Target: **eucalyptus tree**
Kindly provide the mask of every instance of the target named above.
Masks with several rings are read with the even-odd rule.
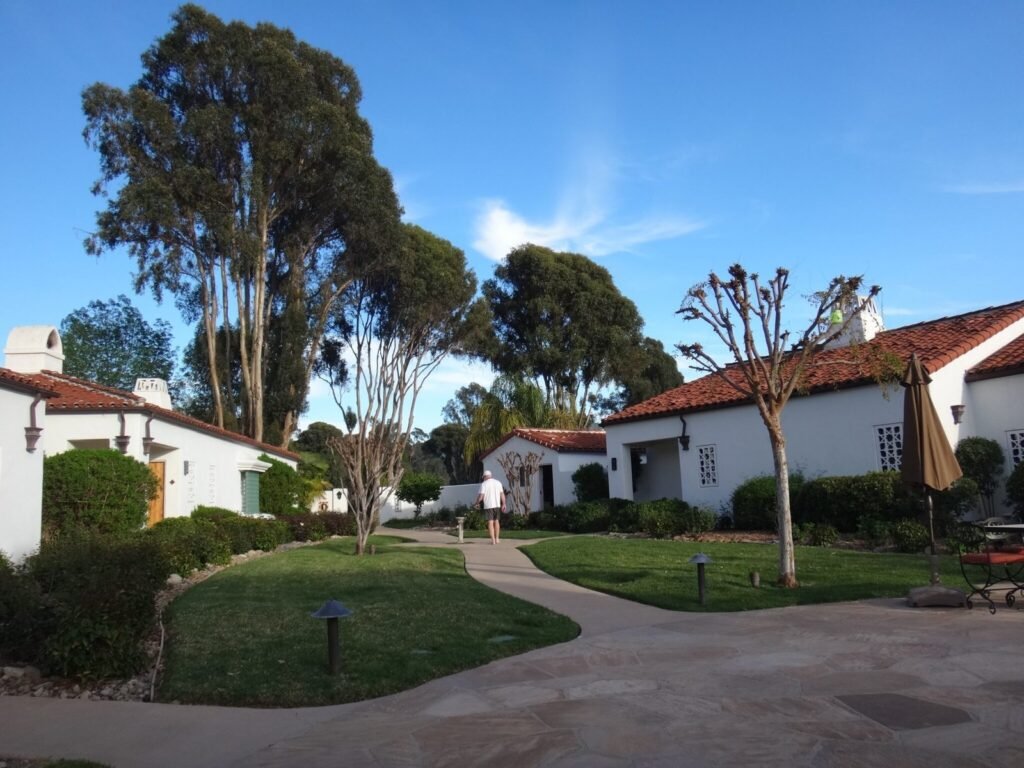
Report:
[[[142,78],[126,90],[97,82],[83,92],[86,140],[100,153],[101,173],[93,192],[108,196],[106,208],[97,214],[97,228],[85,243],[92,253],[125,246],[137,264],[136,289],[174,293],[182,306],[193,308],[205,335],[215,424],[224,425],[224,384],[219,378],[218,329],[237,328],[242,382],[242,421],[245,434],[263,440],[269,395],[280,444],[286,445],[304,400],[325,327],[356,272],[392,247],[400,211],[389,174],[373,158],[371,129],[357,109],[362,93],[354,71],[339,58],[297,40],[290,31],[267,24],[226,23],[195,5],[184,5],[172,16],[173,28],[142,55]]]
[[[413,429],[415,406],[427,379],[449,354],[466,354],[477,347],[491,320],[484,301],[476,298],[476,279],[461,250],[415,225],[403,225],[401,242],[388,260],[364,271],[347,287],[345,300],[338,303],[332,316],[331,334],[324,342],[319,370],[331,386],[337,404],[345,416],[347,433],[328,442],[346,470],[349,508],[357,523],[357,552],[361,554],[378,518],[386,487],[397,488],[403,476],[403,457]]]
[[[612,413],[622,410],[630,406],[644,401],[684,383],[684,379],[678,368],[674,357],[665,351],[663,342],[646,336],[639,345],[630,351],[631,360],[619,374],[619,388],[599,402],[601,410]]]
[[[558,252],[536,245],[525,245],[512,250],[495,271],[495,277],[483,284],[483,294],[489,301],[494,317],[495,346],[488,356],[497,371],[538,381],[549,407],[574,416],[578,428],[589,423],[593,397],[601,387],[621,379],[628,368],[632,350],[641,344],[642,321],[634,303],[619,292],[608,271],[580,254]]]

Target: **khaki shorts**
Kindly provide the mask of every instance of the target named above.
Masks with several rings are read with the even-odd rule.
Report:
[[[489,508],[484,510],[484,514],[487,521],[495,521],[499,520],[500,508]]]

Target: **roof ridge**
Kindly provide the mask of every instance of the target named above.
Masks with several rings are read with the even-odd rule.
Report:
[[[879,331],[876,337],[897,331],[901,331],[918,327],[970,316],[987,312],[1001,311],[1009,309],[1015,306],[1020,306],[1024,309],[1024,299],[1021,299],[1003,304],[986,307],[957,314],[943,316],[896,327]]]
[[[117,396],[139,403],[147,403],[145,399],[126,390],[73,376],[60,372],[45,369],[38,372],[42,375],[60,380],[64,380],[74,384],[80,386],[100,392]]]

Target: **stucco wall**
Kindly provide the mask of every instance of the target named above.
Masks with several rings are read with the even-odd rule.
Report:
[[[875,426],[903,423],[903,389],[897,385],[884,388],[871,385],[791,399],[783,415],[790,471],[802,471],[806,477],[860,473],[881,469]],[[725,409],[685,414],[692,447],[687,451],[677,450],[680,473],[678,496],[693,503],[719,510],[737,485],[752,476],[774,472],[768,433],[753,405]],[[933,374],[930,390],[938,415],[953,447],[960,438],[978,434],[998,440],[1006,448],[1006,430],[1024,426],[1024,376],[966,384],[964,373],[1024,331],[1024,321],[1020,321]],[[634,499],[630,471],[630,446],[647,445],[649,459],[644,471],[668,479],[675,470],[670,452],[650,449],[653,442],[677,438],[682,430],[678,415],[606,427],[609,458],[617,458],[617,469],[609,473],[611,495]],[[698,450],[699,446],[714,446],[717,463],[717,484],[703,487],[699,483]],[[954,425],[950,405],[964,404],[968,407],[961,425]]]
[[[44,404],[40,403],[36,408],[36,424],[44,430],[34,453],[27,452],[24,428],[30,424],[30,408],[33,401],[33,395],[6,389],[0,385],[0,550],[14,561],[20,561],[39,546],[41,531],[41,511],[43,451],[48,435]]]
[[[125,433],[131,437],[126,455],[144,463],[165,462],[164,493],[164,518],[190,515],[197,505],[218,506],[237,511],[242,509],[240,464],[252,463],[264,452],[259,448],[180,425],[174,422],[155,419],[150,423],[150,433],[154,440],[149,457],[143,454],[143,439],[147,415],[135,413],[125,415]],[[47,454],[54,454],[77,447],[96,447],[105,441],[107,447],[115,447],[114,438],[121,431],[118,416],[113,413],[87,414],[70,414],[50,413],[47,425]],[[274,456],[294,468],[296,461]]]
[[[517,452],[524,457],[531,452],[541,455],[540,466],[551,464],[554,496],[554,503],[558,505],[569,504],[575,502],[575,493],[571,475],[582,465],[597,462],[607,466],[607,458],[602,454],[571,452],[560,453],[519,437],[513,437],[504,443],[491,454],[485,457],[483,463],[485,470],[490,470],[499,481],[509,490],[509,482],[505,472],[498,462],[498,458],[510,451]],[[534,476],[530,499],[530,511],[536,511],[542,509],[542,472],[540,469]]]

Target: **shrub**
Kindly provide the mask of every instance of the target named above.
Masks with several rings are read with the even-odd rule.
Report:
[[[992,439],[981,437],[970,437],[960,440],[955,449],[955,455],[965,477],[973,480],[983,501],[986,516],[994,515],[993,495],[999,485],[999,476],[1003,473],[1004,455],[999,443]]]
[[[891,535],[898,551],[906,553],[920,553],[930,546],[930,537],[928,529],[922,524],[914,520],[905,519],[894,522],[891,527]]]
[[[299,542],[320,541],[326,538],[329,534],[328,526],[332,520],[328,516],[333,513],[316,514],[307,512],[308,513],[293,513],[280,516],[279,520],[287,525],[292,539]]]
[[[215,526],[220,536],[227,541],[233,554],[241,554],[254,550],[271,551],[280,545],[290,540],[290,532],[287,524],[278,520],[259,517],[245,516],[223,508],[199,506],[192,513],[192,519],[209,523]]]
[[[149,501],[157,494],[157,480],[147,466],[113,450],[72,450],[45,458],[43,482],[43,540],[49,541],[73,529],[83,529],[100,533],[126,533],[139,530],[146,521]]]
[[[42,599],[37,583],[26,575],[23,568],[16,567],[0,552],[0,657],[7,655],[15,659],[34,660],[33,653],[35,646],[33,624]]]
[[[609,488],[607,472],[600,463],[595,462],[582,465],[572,474],[575,496],[578,502],[585,502],[605,499],[609,498]]]
[[[173,572],[184,575],[207,564],[224,564],[230,561],[232,549],[229,539],[215,524],[203,519],[176,517],[163,520],[146,531],[146,536],[157,544]]]
[[[316,516],[322,522],[328,536],[351,536],[356,534],[357,530],[356,521],[354,515],[350,514],[334,513],[320,513]]]
[[[423,504],[427,501],[435,501],[440,498],[442,486],[442,479],[433,473],[407,472],[402,476],[397,493],[398,499],[415,505],[414,518],[418,519],[422,511]]]
[[[748,479],[734,490],[731,499],[733,524],[737,530],[760,530],[773,531],[777,530],[776,483],[774,475],[762,475]],[[791,473],[789,479],[791,509],[793,505],[793,500],[797,498],[804,484],[803,476],[799,473]]]
[[[637,513],[637,503],[631,500],[616,498],[612,498],[604,501],[609,513],[609,519],[608,530],[623,533],[635,533],[640,531],[639,521]]]
[[[562,522],[563,530],[574,533],[588,533],[604,531],[608,530],[610,519],[608,505],[600,501],[592,501],[588,502],[578,502],[563,508],[561,514],[555,513]]]
[[[882,546],[888,544],[892,537],[892,530],[893,522],[869,515],[865,515],[859,519],[856,531],[859,537],[863,539],[871,546]]]
[[[861,517],[882,521],[892,521],[914,516],[918,513],[917,504],[902,481],[900,474],[896,472],[872,472],[864,475],[823,477],[805,482],[795,500],[793,515],[796,523],[824,523],[832,525],[840,532],[851,533],[859,530]]]
[[[82,532],[44,544],[39,553],[28,560],[22,578],[32,580],[38,599],[33,609],[19,615],[14,635],[31,638],[31,647],[22,649],[25,660],[34,662],[46,672],[69,677],[89,679],[129,675],[139,671],[145,660],[144,641],[155,620],[155,599],[170,571],[155,541],[146,536],[114,537]]]
[[[235,511],[225,508],[220,507],[199,505],[191,513],[191,518],[205,520],[216,524],[227,520],[240,519],[241,515]]]
[[[833,526],[826,524],[807,523],[803,525],[794,527],[794,538],[802,544],[810,546],[814,546],[829,547],[833,546],[838,539],[838,533]]]
[[[717,516],[713,511],[696,507],[692,507],[682,500],[672,499],[664,499],[656,501],[635,504],[635,512],[639,521],[639,528],[653,537],[670,537],[685,534],[696,534],[705,532],[714,528]]]
[[[283,462],[263,454],[258,458],[272,465],[260,476],[259,507],[261,513],[274,515],[301,514],[306,512],[316,492],[295,470]]]
[[[485,516],[481,510],[475,507],[457,507],[453,512],[453,517],[464,517],[464,530],[484,530],[487,528]]]
[[[1006,482],[1006,495],[1007,499],[1018,515],[1024,516],[1024,461],[1017,464],[1012,471]]]

